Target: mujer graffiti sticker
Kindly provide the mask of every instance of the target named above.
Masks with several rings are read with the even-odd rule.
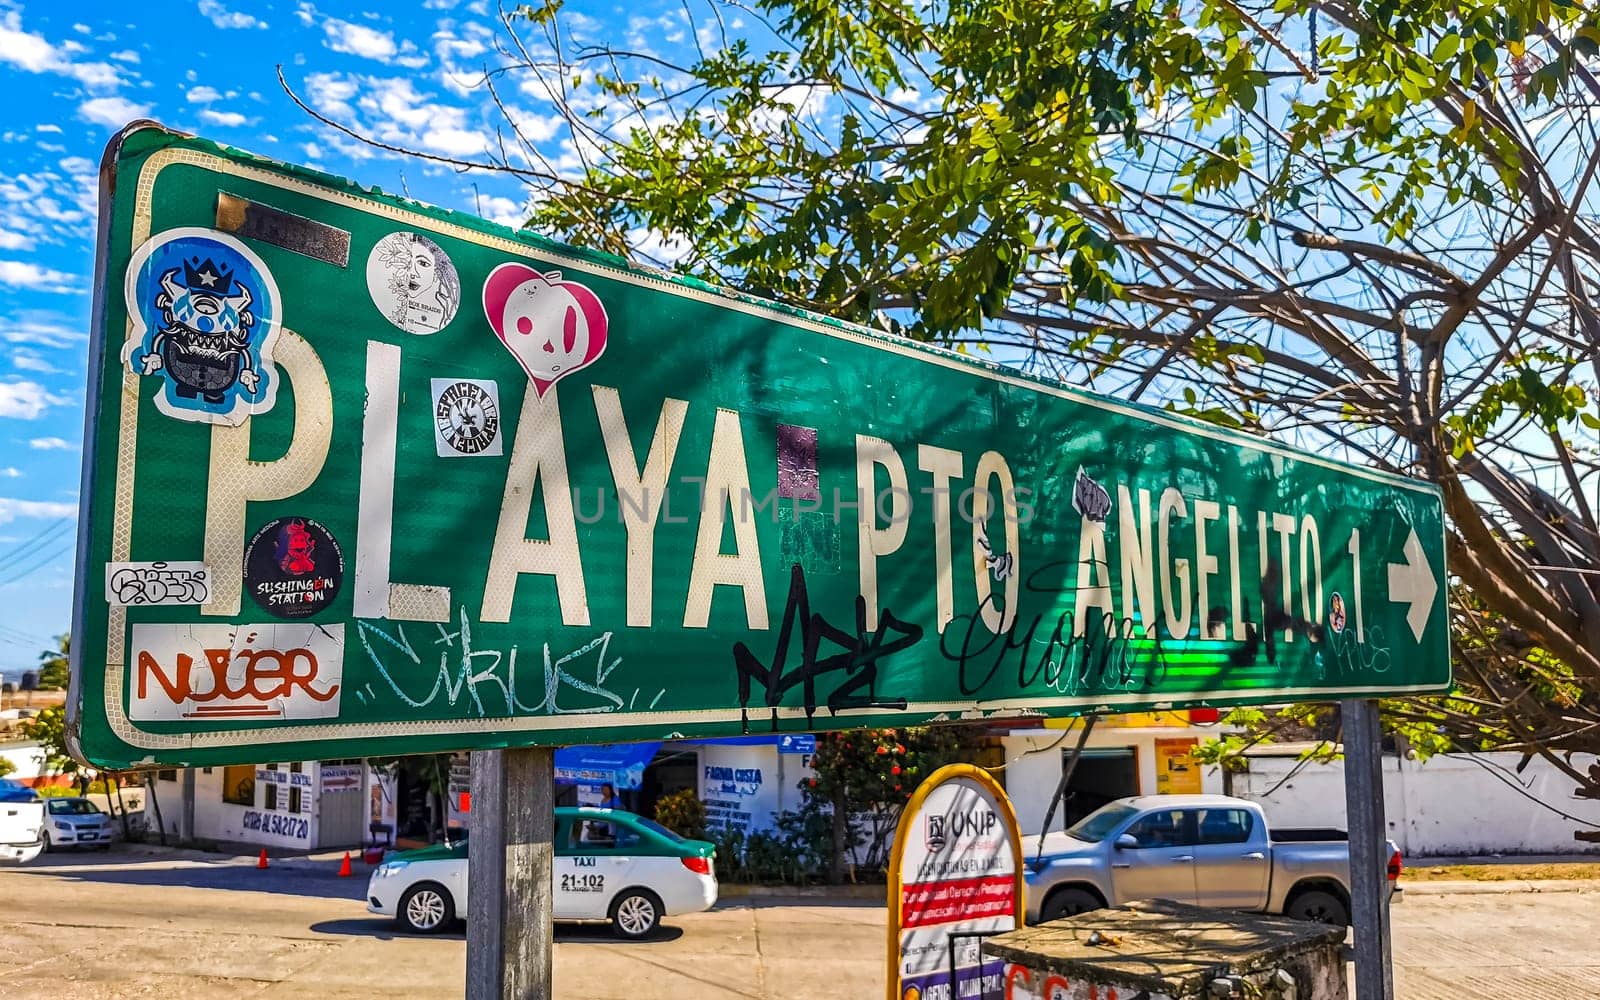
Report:
[[[169,230],[152,238],[134,252],[125,277],[125,298],[134,333],[123,350],[123,360],[137,376],[159,376],[164,384],[155,401],[159,411],[180,420],[237,426],[249,415],[269,411],[274,403],[279,375],[271,357],[280,322],[279,293],[273,277],[258,256],[236,238],[208,229],[194,227]]]

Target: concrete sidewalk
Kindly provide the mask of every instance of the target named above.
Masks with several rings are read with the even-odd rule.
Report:
[[[1447,880],[1408,882],[1402,877],[1400,883],[1406,896],[1449,895],[1478,895],[1524,893],[1600,893],[1600,880],[1586,879],[1496,880]]]

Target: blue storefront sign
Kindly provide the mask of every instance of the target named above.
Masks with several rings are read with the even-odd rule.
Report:
[[[597,787],[602,784],[611,784],[616,790],[634,790],[640,788],[645,767],[651,762],[660,746],[659,742],[573,747],[558,749],[555,755],[555,779],[557,783]]]
[[[778,748],[780,753],[805,754],[814,754],[816,750],[816,736],[812,734],[785,734],[780,736]]]

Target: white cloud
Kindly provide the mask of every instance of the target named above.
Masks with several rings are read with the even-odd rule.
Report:
[[[306,78],[307,95],[313,107],[329,117],[342,118],[354,117],[354,110],[348,102],[359,92],[359,84],[355,78],[343,78],[333,73],[313,73]]]
[[[447,70],[440,74],[440,79],[448,89],[462,96],[466,96],[482,84],[485,78],[482,71]]]
[[[45,374],[64,374],[63,370],[57,367],[38,355],[27,351],[19,351],[12,357],[12,364],[18,370],[30,371]]]
[[[514,228],[520,227],[530,214],[527,208],[512,199],[500,196],[489,196],[476,199],[475,209],[481,216],[494,222]]]
[[[5,229],[0,229],[0,250],[27,250],[32,248],[34,244],[34,239],[24,234]]]
[[[479,155],[487,151],[489,147],[487,137],[483,134],[460,128],[436,128],[426,130],[420,138],[423,145],[429,149],[451,156],[464,157]]]
[[[60,437],[42,437],[30,439],[29,444],[33,450],[64,450],[69,451],[78,449],[75,444]]]
[[[78,283],[72,275],[56,270],[42,267],[31,262],[0,260],[0,284],[41,291],[62,292],[69,290]]]
[[[23,500],[4,497],[0,497],[0,525],[20,518],[29,519],[56,519],[76,516],[78,509],[77,503]]]
[[[200,13],[211,20],[216,27],[222,29],[231,29],[268,28],[267,24],[252,15],[228,10],[220,0],[199,0],[198,7]]]
[[[130,49],[111,53],[108,57],[113,60],[134,64],[140,63],[140,55],[135,51]]]
[[[35,381],[24,379],[14,379],[0,383],[0,417],[28,420],[38,419],[50,406],[71,401],[66,397],[58,396],[49,392],[44,386]]]
[[[315,74],[307,79],[311,104],[321,112],[381,141],[455,157],[481,156],[492,150],[492,134],[469,121],[467,109],[434,102],[431,94],[418,91],[411,78],[385,78]],[[330,133],[319,138],[325,147],[360,157]]]
[[[379,31],[375,29],[330,17],[324,21],[323,27],[326,37],[325,44],[334,51],[386,62],[394,58],[400,51],[392,33]]]
[[[147,116],[150,110],[148,105],[143,105],[119,96],[97,98],[84,102],[79,108],[79,116],[92,123],[105,125],[111,127],[120,127],[132,120]]]
[[[74,78],[92,89],[112,89],[122,82],[117,68],[103,62],[75,62],[70,57],[74,52],[84,50],[76,42],[70,42],[58,47],[39,34],[23,31],[20,12],[12,10],[0,14],[0,61],[31,73],[53,73]]]
[[[307,159],[315,161],[321,158],[323,154],[321,148],[314,142],[302,143],[302,150]]]
[[[51,123],[41,124],[36,126],[36,131],[43,133],[53,133],[60,134],[63,130],[59,125]]]
[[[239,127],[246,124],[248,120],[245,115],[235,112],[221,112],[208,108],[200,112],[200,118],[209,123],[224,127]]]
[[[24,475],[20,470],[14,467],[5,467],[0,469],[0,478],[8,478],[13,479],[20,478]]]
[[[511,123],[522,137],[531,143],[537,145],[548,141],[560,132],[565,124],[565,120],[558,115],[545,116],[517,107],[507,106],[506,113]]]
[[[222,94],[213,87],[206,85],[199,85],[188,90],[186,96],[188,103],[210,103],[222,99]]]
[[[486,43],[487,30],[472,22],[462,26],[463,35],[456,35],[453,22],[446,21],[440,23],[439,29],[433,36],[435,50],[441,59],[462,58],[468,59],[481,55],[489,49]]]
[[[10,343],[57,349],[80,349],[86,338],[85,332],[70,325],[66,318],[54,312],[32,312],[0,323],[0,340]]]
[[[628,243],[642,258],[667,266],[672,266],[685,257],[692,249],[692,245],[687,241],[678,237],[666,237],[658,232],[641,228],[636,228],[628,232]]]

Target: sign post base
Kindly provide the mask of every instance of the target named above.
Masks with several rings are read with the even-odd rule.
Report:
[[[554,749],[538,748],[473,752],[471,759],[472,821],[468,839],[467,1000],[549,1000],[553,995],[552,960],[553,920]]]
[[[1352,916],[1355,950],[1356,1000],[1394,1000],[1388,894],[1385,869],[1387,864],[1380,726],[1377,701],[1347,700],[1340,703],[1345,757],[1345,779],[1348,820]]]

